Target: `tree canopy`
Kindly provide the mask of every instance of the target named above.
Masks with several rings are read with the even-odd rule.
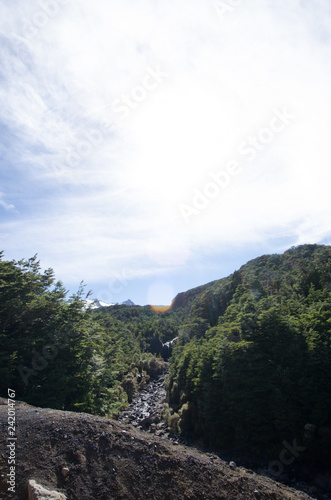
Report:
[[[248,263],[229,277],[188,292],[188,298],[180,296],[180,305],[175,306],[179,314],[185,314],[189,321],[179,329],[179,339],[172,357],[168,389],[170,406],[178,415],[178,430],[188,435],[204,438],[205,442],[219,450],[243,448],[249,453],[274,456],[275,450],[284,439],[304,439],[304,426],[308,423],[314,424],[319,434],[316,441],[319,456],[322,452],[330,457],[330,451],[331,404],[331,248],[326,246],[304,245],[290,250],[281,255],[263,256]]]
[[[115,416],[132,398],[136,390],[152,377],[163,371],[171,352],[164,344],[178,336],[170,360],[170,371],[167,383],[168,415],[172,429],[194,439],[203,439],[207,445],[221,451],[239,449],[250,455],[273,456],[283,441],[304,440],[305,424],[314,424],[316,435],[307,452],[315,460],[331,460],[331,246],[304,245],[289,250],[281,255],[268,255],[252,260],[228,277],[180,294],[175,298],[172,309],[159,314],[148,307],[118,305],[94,310],[86,309],[84,284],[69,299],[62,283],[56,281],[52,269],[42,270],[36,256],[27,260],[7,261],[0,255],[0,393],[6,397],[8,387],[15,389],[18,398],[35,405]]]

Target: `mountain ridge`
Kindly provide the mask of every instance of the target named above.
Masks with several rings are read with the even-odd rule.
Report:
[[[168,388],[169,404],[173,419],[180,433],[202,439],[219,449],[233,449],[244,447],[247,455],[277,456],[284,440],[304,441],[305,425],[314,425],[314,438],[300,458],[307,462],[315,460],[330,473],[331,466],[330,439],[331,406],[330,401],[331,374],[329,361],[331,354],[331,245],[302,245],[290,249],[281,254],[264,255],[251,260],[227,277],[179,294],[172,309],[180,317],[178,340],[173,348]]]
[[[120,303],[107,303],[103,301],[96,298],[94,299],[85,299],[84,301],[86,308],[95,309],[97,309],[103,307],[112,307],[116,305],[118,305],[135,306],[134,302],[129,299]]]

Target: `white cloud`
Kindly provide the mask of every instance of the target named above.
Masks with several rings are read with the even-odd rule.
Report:
[[[5,199],[5,194],[0,192],[0,206],[6,210],[7,211],[14,211],[15,209],[15,205],[12,204],[7,202]]]
[[[190,265],[196,255],[228,245],[247,245],[270,237],[288,235],[294,242],[320,241],[330,235],[329,169],[330,89],[331,7],[321,0],[285,3],[257,0],[239,5],[220,19],[212,1],[184,0],[161,3],[149,0],[115,2],[99,0],[92,3],[84,0],[78,3],[54,0],[21,2],[2,2],[0,9],[1,60],[0,119],[20,145],[9,154],[18,189],[23,178],[47,194],[3,227],[9,251],[28,256],[38,251],[50,265],[60,269],[64,279],[102,280],[112,270],[129,269],[130,277],[165,273],[179,266]],[[223,169],[231,159],[238,161],[243,170],[205,209],[185,223],[179,208],[182,203],[191,204],[194,190],[202,190],[210,179],[209,172]],[[285,107],[296,115],[292,123],[249,162],[238,152],[240,144],[267,127],[275,110]],[[143,85],[151,69],[165,75],[152,90]],[[0,197],[0,205],[8,211],[15,207]],[[17,206],[22,196],[11,201]],[[7,193],[5,177],[2,191]]]

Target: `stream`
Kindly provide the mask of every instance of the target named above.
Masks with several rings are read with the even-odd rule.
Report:
[[[130,424],[137,428],[154,434],[159,437],[169,439],[175,444],[181,443],[182,444],[190,445],[191,443],[177,435],[173,435],[169,430],[167,426],[161,419],[161,415],[166,398],[166,392],[164,386],[166,373],[157,378],[151,380],[145,387],[136,394],[127,409],[122,412],[118,418],[120,422]],[[327,491],[324,485],[326,478],[320,471],[316,471],[312,474],[305,472],[298,466],[288,470],[278,480],[299,490],[307,492],[312,488],[316,491],[318,499],[331,499],[331,495]],[[258,473],[272,477],[268,473],[268,463],[264,463],[261,469],[261,464],[256,464],[238,457],[225,456],[223,452],[217,456],[226,461],[233,459],[239,464],[253,469]]]
[[[164,384],[166,373],[149,382],[144,389],[140,390],[134,397],[128,408],[122,412],[118,418],[119,422],[128,423],[140,429],[154,433],[159,436],[166,436],[167,426],[161,419],[161,413],[163,409],[163,404],[166,399],[166,392],[164,386]]]

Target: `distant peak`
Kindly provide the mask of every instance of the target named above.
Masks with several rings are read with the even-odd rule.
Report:
[[[123,302],[122,301],[122,305],[132,306],[136,305],[129,299]]]
[[[85,308],[94,309],[105,307],[111,307],[115,305],[118,305],[118,303],[107,303],[101,300],[97,299],[87,299],[83,302],[85,302]],[[134,306],[135,304],[129,299],[119,304],[121,305]]]

